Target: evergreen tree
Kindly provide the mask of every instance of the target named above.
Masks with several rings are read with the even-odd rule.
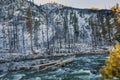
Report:
[[[38,50],[38,44],[39,46],[38,41],[38,31],[39,25],[39,21],[36,20],[34,26],[34,44],[37,48]]]
[[[31,12],[30,7],[28,7],[26,13],[26,23],[28,31],[30,35],[30,39],[31,49],[33,52],[32,39],[32,25]]]
[[[75,36],[75,42],[79,41],[78,40],[79,32],[78,20],[76,14],[77,13],[74,13],[73,20],[74,33],[75,34],[74,38]]]
[[[67,41],[66,37],[68,29],[68,22],[67,17],[64,17],[64,24],[63,22],[64,28],[63,27],[64,31],[63,29],[64,32],[64,36],[65,42],[65,46],[66,48]]]

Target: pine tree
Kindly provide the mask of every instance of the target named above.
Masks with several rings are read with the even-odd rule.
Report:
[[[34,44],[37,48],[38,50],[38,33],[39,23],[36,19],[34,26]]]
[[[32,25],[31,12],[30,7],[28,7],[26,11],[26,23],[28,31],[30,35],[30,39],[31,49],[33,52],[32,41]]]
[[[11,31],[9,25],[9,19],[6,23],[7,29],[7,33],[9,46],[9,51],[11,54],[12,50],[11,39]]]
[[[79,41],[78,40],[79,32],[78,20],[76,14],[77,13],[74,13],[73,22],[74,31],[75,37],[75,42]]]
[[[67,41],[66,37],[68,29],[68,22],[67,17],[64,17],[64,21],[63,26],[64,24],[64,31],[63,29],[64,33],[65,45],[65,49],[66,47]]]

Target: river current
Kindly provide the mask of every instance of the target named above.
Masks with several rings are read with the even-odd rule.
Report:
[[[106,54],[98,55],[99,54],[95,55],[80,55],[76,57],[76,60],[71,63],[66,65],[63,67],[55,67],[57,66],[50,68],[52,69],[48,69],[44,71],[26,71],[12,72],[8,72],[0,73],[0,80],[99,80],[100,76],[99,71],[102,66],[105,65],[105,60],[107,59],[108,55]],[[48,59],[52,61],[53,59],[53,61],[57,59],[59,59],[59,57],[50,59]],[[66,58],[68,57],[63,57]]]

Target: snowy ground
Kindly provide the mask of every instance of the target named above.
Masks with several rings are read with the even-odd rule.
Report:
[[[0,62],[10,61],[8,62],[13,61],[15,61],[16,59],[16,61],[28,59],[33,59],[43,57],[52,55],[51,56],[57,55],[72,54],[76,54],[76,53],[80,54],[83,53],[81,54],[86,53],[103,53],[108,52],[113,49],[115,48],[112,46],[98,46],[95,48],[93,48],[93,46],[88,45],[81,43],[83,44],[80,44],[70,45],[70,48],[68,44],[67,46],[66,44],[66,48],[65,45],[62,45],[62,48],[58,47],[57,46],[59,45],[56,45],[55,49],[54,47],[53,49],[51,45],[51,47],[52,49],[49,54],[45,51],[48,49],[44,48],[36,50],[38,53],[39,54],[34,54],[30,51],[32,50],[26,50],[26,52],[24,53],[10,53],[4,52],[2,49],[0,52]]]
[[[41,53],[36,54],[30,53],[23,54],[21,53],[1,53],[0,56],[0,71],[8,71],[15,70],[19,70],[21,69],[17,67],[22,66],[27,66],[25,67],[29,68],[29,66],[33,64],[36,65],[41,63],[39,62],[46,62],[47,58],[47,57],[56,56],[64,56],[78,54],[102,54],[100,53],[104,54],[109,53],[107,52],[113,48],[114,47],[108,46],[105,47],[105,45],[102,49],[102,46],[100,50],[99,46],[97,50],[96,48],[96,51],[92,52],[91,49],[92,48],[85,48],[88,46],[84,45],[81,45],[84,49],[85,47],[84,52],[81,48],[80,51],[82,52],[77,53],[79,52],[72,50],[74,51],[70,50],[72,51],[70,52],[68,51],[66,51],[70,53],[68,53],[62,53],[63,50],[63,52],[65,52],[65,49],[61,49],[61,52],[61,53],[55,53],[53,55],[53,53],[50,55],[48,55],[44,53],[45,54]],[[71,53],[72,52],[74,52],[75,53]]]

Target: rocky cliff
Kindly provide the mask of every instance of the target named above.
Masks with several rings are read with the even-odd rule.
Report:
[[[102,51],[108,49],[108,47],[113,45],[113,40],[115,36],[119,33],[119,27],[117,21],[116,15],[110,10],[100,10],[84,9],[80,9],[69,7],[67,7],[63,5],[54,3],[55,4],[50,3],[43,5],[38,6],[33,3],[26,0],[0,0],[0,43],[0,48],[1,52],[15,52],[26,53],[31,52],[30,47],[31,40],[30,39],[30,34],[27,29],[26,20],[26,11],[29,6],[31,10],[31,15],[32,23],[31,21],[32,27],[32,46],[34,50],[39,50],[40,53],[52,53],[75,52],[94,51],[98,51],[98,50]]]

